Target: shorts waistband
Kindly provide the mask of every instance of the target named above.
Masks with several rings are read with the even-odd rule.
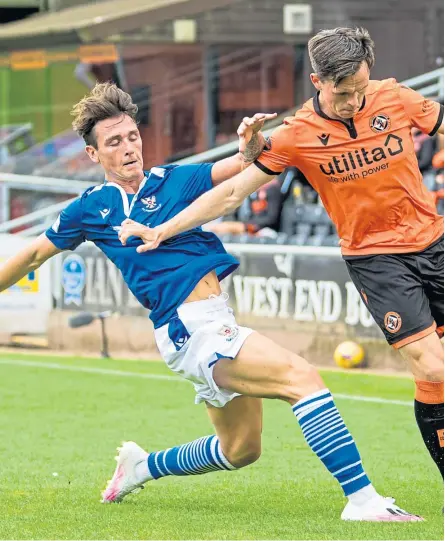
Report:
[[[207,299],[185,303],[184,303],[177,308],[177,315],[189,331],[192,332],[204,323],[219,319],[220,315],[226,313],[231,316],[232,312],[227,303],[229,297],[227,293],[224,292],[220,295],[212,295]]]

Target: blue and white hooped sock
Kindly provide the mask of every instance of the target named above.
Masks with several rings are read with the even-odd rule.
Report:
[[[292,407],[294,413],[300,425],[307,443],[339,483],[347,497],[371,484],[363,468],[361,458],[353,438],[346,426],[338,410],[328,389],[324,389],[302,399]]]
[[[196,475],[221,470],[235,470],[236,468],[230,464],[222,452],[219,440],[216,435],[203,437],[189,443],[162,451],[154,452],[148,455],[147,461],[149,476],[146,480],[155,479],[171,475],[180,476]]]

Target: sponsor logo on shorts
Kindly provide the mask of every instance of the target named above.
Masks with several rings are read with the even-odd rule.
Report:
[[[239,332],[239,328],[236,326],[223,325],[219,331],[218,330],[218,334],[224,336],[226,340],[226,341],[230,342],[232,341],[238,336]]]
[[[444,448],[444,429],[441,429],[437,430],[438,440],[439,438],[439,443],[440,447]]]
[[[390,124],[390,119],[386,114],[382,113],[371,118],[370,123],[370,129],[376,133],[381,133],[389,129],[391,122]]]
[[[400,329],[402,324],[402,319],[400,315],[398,313],[394,312],[388,312],[385,316],[384,320],[384,324],[387,331],[393,334],[397,333]]]

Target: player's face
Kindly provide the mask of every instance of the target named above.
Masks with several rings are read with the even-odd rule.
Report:
[[[328,80],[322,82],[315,74],[311,74],[311,79],[314,85],[320,92],[320,105],[323,111],[330,117],[345,120],[353,118],[356,115],[363,103],[367,86],[368,86],[370,73],[367,64],[363,62],[357,74],[344,78],[336,87],[332,81]]]
[[[138,128],[135,122],[127,114],[122,116],[108,119],[98,122],[95,126],[95,133],[97,144],[97,149],[90,146],[86,147],[87,152],[92,160],[96,163],[100,163],[105,172],[106,179],[111,182],[116,182],[122,184],[129,184],[135,182],[139,182],[144,178],[142,152],[142,142]]]

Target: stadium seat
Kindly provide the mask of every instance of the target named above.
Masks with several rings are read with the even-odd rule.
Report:
[[[249,238],[247,242],[250,244],[264,244],[265,238],[257,236],[249,236]]]
[[[294,219],[295,223],[306,222],[306,217],[307,211],[306,207],[309,205],[299,204],[298,205],[294,205],[293,209]]]
[[[307,239],[306,245],[309,246],[320,246],[324,245],[324,239],[327,238],[323,235],[313,235]]]
[[[309,223],[314,225],[319,224],[330,224],[331,222],[327,213],[325,209],[320,205],[305,205],[303,219],[304,222]]]
[[[233,235],[230,233],[224,233],[226,234],[219,235],[219,238],[223,244],[233,242]]]
[[[324,238],[323,243],[324,246],[335,247],[339,247],[339,238],[337,234],[331,234]]]
[[[289,240],[289,236],[285,233],[283,232],[279,232],[275,240],[275,243],[279,245],[283,245],[288,244]]]
[[[295,233],[295,226],[296,222],[295,207],[294,203],[289,198],[284,204],[281,212],[280,225],[280,231],[281,231],[288,235],[291,235]]]
[[[259,244],[277,244],[277,237],[268,236],[264,236],[262,237],[258,237],[260,240]]]
[[[304,234],[297,234],[299,235],[294,235],[289,238],[289,244],[298,246],[302,246],[306,245],[306,242],[308,238],[308,236]]]
[[[241,235],[235,235],[233,238],[233,242],[235,243],[244,244],[249,243],[250,239],[252,238],[249,234],[245,233]]]
[[[295,234],[304,234],[308,236],[311,234],[312,227],[311,224],[307,223],[297,223],[296,226],[295,230]]]
[[[331,235],[331,229],[329,224],[318,224],[314,226],[314,235],[320,235],[324,237],[327,237],[330,233]]]

